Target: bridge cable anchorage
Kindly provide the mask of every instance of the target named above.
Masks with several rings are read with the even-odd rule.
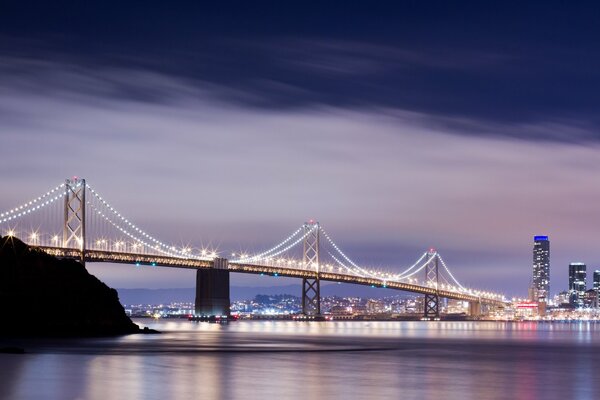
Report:
[[[165,254],[171,254],[175,257],[183,258],[210,259],[210,257],[205,257],[195,256],[186,252],[180,251],[171,246],[168,245],[145,232],[126,218],[113,207],[97,192],[89,185],[86,186],[94,196],[97,199],[109,210],[128,226],[131,229],[137,232],[157,245],[166,249],[167,250],[159,250]],[[138,237],[127,235],[136,240],[140,241]],[[155,246],[149,246],[157,250]]]
[[[273,253],[289,242],[295,237],[302,232],[304,226],[302,226],[294,232],[283,241],[278,244],[270,249],[258,254],[248,257],[243,257],[231,262],[251,262],[254,260],[260,260],[266,258],[266,256],[274,256],[270,253]],[[300,242],[298,240],[295,244],[285,250],[286,251]],[[279,251],[276,255],[280,254],[285,251]]]
[[[66,192],[60,190],[65,186],[64,182],[44,194],[28,202],[26,202],[21,205],[7,211],[0,213],[0,223],[2,223],[10,221],[26,215],[38,210],[52,203],[66,195]],[[51,197],[56,191],[60,191],[56,196]],[[50,197],[48,200],[42,201],[49,197]]]

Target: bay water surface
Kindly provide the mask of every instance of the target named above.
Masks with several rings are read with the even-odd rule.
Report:
[[[600,397],[600,324],[591,322],[551,323],[519,322],[381,322],[353,321],[341,322],[239,321],[227,324],[196,323],[185,320],[144,320],[136,323],[164,332],[157,335],[134,335],[112,338],[53,339],[0,339],[0,346],[18,346],[26,349],[26,354],[0,354],[0,399],[290,399],[554,399],[594,399]]]

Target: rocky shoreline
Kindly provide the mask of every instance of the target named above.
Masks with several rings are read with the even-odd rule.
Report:
[[[159,333],[147,328],[142,329],[128,317],[119,301],[117,291],[109,287],[87,271],[83,265],[74,260],[58,259],[24,243],[15,237],[6,236],[0,238],[0,303],[3,307],[0,337],[72,337],[113,336],[142,333]]]

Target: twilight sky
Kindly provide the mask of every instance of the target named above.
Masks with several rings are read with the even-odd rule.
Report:
[[[96,6],[79,2],[47,2],[43,5],[4,0],[0,5],[0,152],[1,184],[0,210],[8,209],[74,175],[83,176],[129,218],[169,243],[217,244],[223,252],[263,249],[277,243],[309,218],[317,218],[351,257],[367,266],[408,265],[429,246],[437,247],[461,282],[482,288],[501,290],[510,295],[524,295],[530,280],[533,234],[550,234],[552,293],[566,288],[568,261],[585,261],[592,270],[600,267],[600,181],[600,6],[562,2],[444,2],[428,1],[299,3],[281,2],[99,2]],[[193,287],[193,272],[172,270],[140,271],[129,267],[101,265],[89,268],[113,287]],[[278,283],[236,275],[233,284],[256,285]]]

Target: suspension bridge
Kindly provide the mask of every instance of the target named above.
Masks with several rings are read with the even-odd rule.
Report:
[[[231,254],[231,259],[226,258],[214,250],[176,246],[162,241],[142,229],[118,211],[83,179],[74,177],[39,196],[0,214],[0,227],[5,235],[18,237],[25,242],[57,257],[77,259],[83,263],[100,262],[191,269],[197,270],[196,313],[204,315],[229,315],[229,273],[258,274],[302,279],[302,308],[304,316],[321,316],[320,282],[325,281],[347,283],[400,290],[424,295],[423,319],[434,320],[440,318],[440,299],[454,299],[469,302],[470,315],[478,315],[483,307],[503,307],[507,302],[503,295],[463,286],[452,273],[442,257],[435,249],[427,249],[412,265],[402,268],[396,265],[390,266],[389,272],[360,265],[347,256],[318,222],[312,220],[303,224],[284,240],[271,248],[254,254]]]

